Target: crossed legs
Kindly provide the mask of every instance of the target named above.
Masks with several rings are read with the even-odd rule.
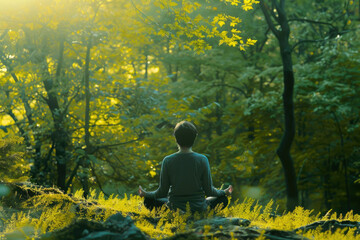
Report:
[[[144,203],[145,207],[151,211],[155,208],[156,209],[160,208],[164,205],[168,203],[168,198],[165,198],[153,199],[145,197],[144,199]],[[228,204],[228,200],[227,196],[222,196],[220,197],[210,197],[206,198],[206,202],[210,208],[210,209],[214,209],[220,204],[222,204],[222,208],[220,209],[224,209]]]

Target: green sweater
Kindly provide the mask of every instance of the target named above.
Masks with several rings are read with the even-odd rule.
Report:
[[[192,211],[202,211],[206,210],[207,206],[205,199],[205,196],[213,196],[217,197],[226,195],[223,190],[219,190],[213,187],[209,163],[207,158],[203,155],[195,152],[183,153],[178,152],[165,157],[162,163],[159,188],[155,191],[146,193],[146,197],[155,199],[160,198],[169,197],[169,201],[168,205],[172,209],[180,208],[178,209],[186,210],[186,203],[189,202]]]

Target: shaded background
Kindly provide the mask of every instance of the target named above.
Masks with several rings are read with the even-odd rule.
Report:
[[[247,5],[236,5],[236,1],[202,1],[126,0],[106,1],[70,0],[66,1],[19,0],[11,2],[1,1],[0,36],[0,136],[0,177],[5,181],[27,181],[46,186],[56,185],[68,193],[83,188],[86,195],[91,187],[109,194],[135,193],[139,184],[153,191],[158,185],[159,172],[162,158],[178,150],[171,132],[177,121],[189,120],[195,123],[200,133],[193,149],[209,157],[215,187],[231,184],[235,187],[233,199],[255,198],[265,205],[272,198],[282,211],[286,206],[286,189],[282,165],[276,153],[284,128],[282,101],[283,75],[278,41],[271,32],[257,3],[251,11],[244,11]],[[360,106],[359,1],[286,1],[286,13],[290,27],[290,43],[295,77],[294,98],[296,133],[291,149],[298,187],[299,204],[307,208],[325,212],[330,209],[341,213],[351,209],[360,211],[359,186],[360,145],[359,110]],[[276,1],[267,1],[267,5],[270,9]],[[272,9],[273,16],[278,18],[278,13]]]

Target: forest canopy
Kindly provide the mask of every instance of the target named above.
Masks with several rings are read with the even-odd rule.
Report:
[[[86,197],[92,188],[102,192],[107,196],[113,194],[136,193],[139,184],[153,191],[157,187],[162,158],[178,150],[172,134],[174,125],[181,120],[189,120],[195,123],[199,131],[194,150],[208,156],[215,186],[232,184],[235,188],[233,199],[254,198],[265,204],[272,199],[282,210],[290,207],[286,203],[290,190],[295,190],[297,205],[323,212],[332,209],[339,212],[360,211],[360,93],[360,57],[359,2],[344,0],[266,1],[244,0],[195,1],[185,0],[0,0],[0,19],[0,178],[7,182],[29,181],[42,186],[56,186],[69,193],[82,189]],[[287,140],[288,120],[285,90],[291,85],[293,92],[287,97],[292,100],[293,136]],[[286,161],[281,158],[281,143],[287,144],[291,155]],[[290,61],[293,82],[289,86],[287,81]]]

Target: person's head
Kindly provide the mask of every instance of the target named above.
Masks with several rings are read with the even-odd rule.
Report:
[[[194,143],[196,137],[198,133],[196,128],[195,125],[190,122],[186,121],[182,121],[178,123],[177,123],[174,129],[174,135],[176,139],[177,144],[181,147],[191,148]]]

